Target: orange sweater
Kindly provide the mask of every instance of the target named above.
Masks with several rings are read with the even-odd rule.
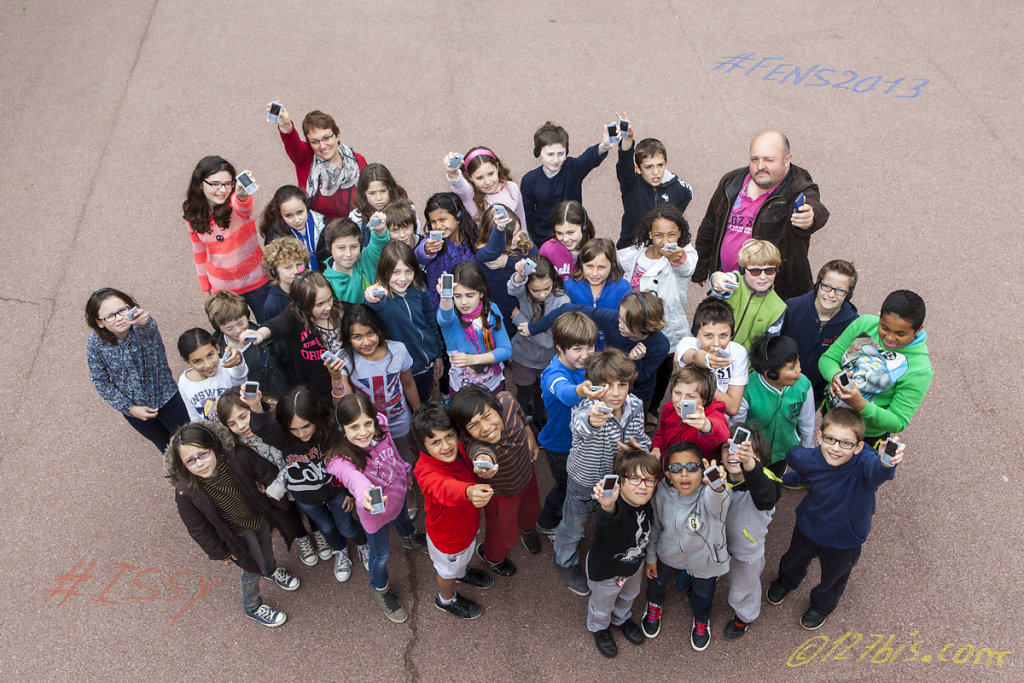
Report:
[[[199,282],[202,291],[230,291],[241,294],[257,289],[268,281],[261,268],[263,252],[257,237],[255,222],[252,217],[253,201],[251,196],[242,201],[233,193],[230,198],[232,210],[227,229],[223,229],[211,220],[209,232],[200,234],[188,227]]]

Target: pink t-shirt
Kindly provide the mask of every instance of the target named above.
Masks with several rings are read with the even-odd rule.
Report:
[[[731,272],[738,269],[738,254],[744,243],[751,238],[752,227],[757,214],[765,201],[772,193],[777,185],[766,191],[755,199],[750,198],[746,191],[751,179],[749,173],[745,177],[742,187],[735,200],[726,223],[726,230],[722,240],[720,254],[721,265],[719,270],[723,272]]]
[[[551,238],[540,247],[539,253],[551,260],[559,275],[563,281],[567,280],[570,276],[575,264],[575,258],[571,252],[560,242],[556,238]]]

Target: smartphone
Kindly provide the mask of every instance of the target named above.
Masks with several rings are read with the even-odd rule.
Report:
[[[324,351],[321,355],[321,362],[325,361],[329,361],[333,362],[338,360],[338,356],[330,351]]]
[[[379,226],[381,223],[380,217],[374,216],[370,218],[367,224],[367,228],[373,228]]]
[[[125,315],[127,320],[131,321],[135,319],[138,315],[138,306],[133,306]]]
[[[243,395],[245,398],[252,399],[257,398],[259,391],[259,382],[255,381],[248,381],[244,383]]]
[[[680,412],[681,416],[685,418],[687,416],[696,412],[697,408],[696,405],[696,401],[690,400],[684,400],[680,402]]]
[[[493,469],[494,465],[490,461],[478,460],[474,460],[473,465],[482,469],[487,470]]]
[[[728,359],[732,358],[730,352],[726,349],[718,349],[715,351],[715,355],[721,358]]]
[[[433,230],[429,232],[429,239],[437,241],[443,241],[443,231],[437,230]]]
[[[882,461],[886,466],[893,466],[892,457],[896,455],[899,446],[898,442],[887,439],[883,448],[879,454]]]
[[[454,274],[446,273],[441,275],[441,296],[445,298],[453,298]]]
[[[738,447],[748,440],[750,436],[749,430],[742,428],[737,428],[736,432],[733,438],[733,442],[729,447],[729,452],[735,454],[737,451]]]
[[[255,343],[258,338],[256,331],[250,331],[242,334],[241,339],[250,343]]]
[[[612,142],[619,140],[618,131],[618,123],[607,124],[606,129],[609,141]]]
[[[805,195],[802,191],[796,199],[794,203],[794,212],[799,212],[805,203]]]
[[[624,139],[628,136],[628,131],[630,123],[627,119],[620,118],[618,124],[618,128],[620,132],[620,136]]]
[[[385,297],[387,294],[387,290],[381,286],[377,286],[370,289],[371,293],[379,298]]]
[[[602,391],[607,389],[609,387],[606,385],[592,385],[590,389],[592,391]]]
[[[267,115],[267,120],[270,122],[279,122],[281,110],[282,110],[282,104],[277,102],[271,102]]]
[[[717,466],[710,466],[704,471],[703,475],[707,478],[712,489],[716,490],[720,490],[724,487],[725,483],[724,479],[722,478]]]
[[[504,222],[508,220],[509,216],[504,206],[500,205],[495,205],[493,208],[493,212],[495,220]]]
[[[738,280],[734,279],[732,275],[726,278],[724,285],[727,289],[736,289],[738,286]]]
[[[672,243],[667,243],[663,245],[663,249],[673,249],[673,250],[678,248],[678,243],[674,242]]]
[[[851,382],[849,375],[847,371],[843,371],[839,376],[839,380],[840,384],[844,387],[849,387]]]
[[[252,178],[250,171],[243,171],[237,176],[237,180],[242,186],[244,190],[247,194],[253,194],[257,191],[259,187]]]
[[[608,498],[612,496],[615,487],[618,481],[618,475],[606,475],[602,481],[602,498]]]
[[[380,486],[376,486],[368,489],[368,492],[372,509],[370,514],[379,514],[384,512],[385,508],[385,504],[383,498],[383,493]]]
[[[615,411],[612,408],[604,405],[596,405],[595,407],[599,412],[607,414],[611,414]]]
[[[524,262],[524,277],[527,277],[536,269],[537,265],[532,259],[527,258]]]
[[[231,347],[227,347],[224,352],[221,358],[222,363],[227,361],[230,355],[231,351]]]
[[[449,162],[448,167],[451,169],[457,169],[461,164],[463,160],[463,155],[457,153],[454,154]]]

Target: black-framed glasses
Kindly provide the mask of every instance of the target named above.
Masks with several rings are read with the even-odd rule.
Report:
[[[857,444],[853,442],[837,439],[829,435],[823,433],[821,437],[823,442],[827,445],[834,445],[838,444],[841,449],[846,450],[852,450]]]
[[[127,312],[131,309],[126,305],[119,309],[98,319],[106,323],[110,323],[114,321],[117,317],[126,317]]]
[[[227,181],[212,181],[204,179],[203,182],[208,185],[214,190],[218,190],[222,188],[226,188],[231,189],[234,185],[234,181],[231,180]]]
[[[839,296],[842,297],[846,296],[849,292],[849,290],[836,287],[827,284],[822,282],[819,286],[821,290],[827,293],[834,293]]]

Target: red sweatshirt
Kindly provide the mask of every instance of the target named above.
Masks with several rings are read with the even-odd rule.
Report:
[[[452,554],[463,551],[473,542],[479,528],[480,512],[466,497],[466,491],[470,485],[481,483],[473,472],[461,442],[458,456],[452,463],[445,463],[425,453],[421,452],[414,469],[415,477],[424,495],[425,516],[425,530],[434,546],[442,552]]]
[[[664,465],[665,461],[664,455],[670,447],[684,441],[691,441],[701,449],[704,458],[710,462],[712,459],[719,460],[721,444],[729,438],[728,422],[724,412],[725,404],[720,400],[715,400],[705,408],[705,414],[712,426],[711,431],[705,435],[693,427],[683,423],[677,412],[674,404],[670,401],[663,407],[657,431],[652,440],[652,448],[660,448]]]
[[[295,168],[298,187],[305,192],[314,155],[312,147],[299,137],[296,126],[294,126],[289,134],[279,133],[287,153]],[[319,194],[309,198],[312,209],[322,214],[327,222],[336,218],[347,218],[355,206],[356,183],[349,188],[339,190],[330,196],[323,196]],[[365,158],[353,150],[360,172],[367,164]]]

